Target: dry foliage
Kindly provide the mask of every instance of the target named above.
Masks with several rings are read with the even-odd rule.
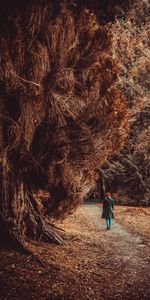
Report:
[[[119,59],[120,53],[116,51],[114,56],[114,38],[111,22],[115,23],[116,8],[117,0],[107,4],[103,3],[99,6],[96,0],[91,7],[88,0],[81,4],[77,1],[68,2],[62,1],[37,1],[24,1],[21,6],[17,1],[7,7],[1,3],[0,45],[1,59],[0,69],[1,127],[2,146],[1,150],[2,182],[2,195],[3,201],[0,210],[7,224],[11,206],[11,221],[17,228],[19,222],[19,231],[16,236],[27,235],[28,230],[22,230],[28,219],[29,228],[33,226],[32,238],[41,238],[41,229],[37,231],[34,226],[41,222],[41,227],[44,227],[43,222],[39,220],[39,212],[32,196],[32,191],[44,187],[49,190],[49,213],[57,218],[64,216],[75,208],[93,184],[93,171],[97,165],[102,165],[108,156],[119,150],[122,146],[127,132],[128,123],[126,98],[118,84],[118,76],[120,69]],[[125,21],[128,27],[128,14],[126,9],[128,1],[124,4],[118,4],[125,13]],[[120,23],[118,32],[124,31],[124,27]],[[115,47],[121,47],[117,43]]]
[[[113,37],[113,57],[119,58],[120,73],[119,74],[119,82],[126,96],[129,101],[129,105],[133,104],[138,101],[139,107],[137,104],[135,108],[139,109],[141,105],[146,103],[149,99],[150,94],[149,89],[149,62],[150,58],[149,47],[149,36],[150,32],[149,27],[150,23],[149,16],[150,5],[149,5],[148,1],[143,1],[135,0],[132,4],[128,13],[126,20],[124,18],[123,12],[119,19],[112,27]],[[133,116],[133,111],[131,111],[131,112]]]

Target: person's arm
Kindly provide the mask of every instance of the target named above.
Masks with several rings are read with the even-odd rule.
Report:
[[[113,198],[111,198],[112,208],[114,211],[114,202]]]

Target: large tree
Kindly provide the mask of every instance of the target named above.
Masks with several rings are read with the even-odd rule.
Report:
[[[104,0],[99,6],[97,1],[92,1],[93,5],[88,1],[54,1],[39,0],[35,1],[1,1],[0,16],[0,112],[1,119],[0,128],[1,150],[0,157],[1,179],[0,222],[1,232],[12,239],[21,247],[25,248],[28,239],[62,242],[62,238],[54,228],[44,219],[32,194],[42,188],[46,188],[49,193],[48,213],[55,218],[63,217],[74,209],[89,190],[94,182],[93,173],[95,167],[102,165],[108,156],[119,150],[123,143],[128,125],[127,118],[126,99],[117,83],[118,79],[119,66],[116,58],[113,54],[111,28],[111,22],[115,22],[115,14],[119,12],[115,5],[121,1],[108,1],[108,6]],[[126,6],[121,7],[119,3],[119,9],[125,13]]]

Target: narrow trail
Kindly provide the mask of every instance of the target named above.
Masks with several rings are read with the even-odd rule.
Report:
[[[64,245],[59,246],[54,244],[42,243],[32,243],[32,248],[38,255],[41,259],[44,265],[39,264],[36,260],[31,257],[26,256],[13,249],[1,248],[0,255],[0,300],[150,300],[150,253],[148,230],[145,235],[137,234],[134,229],[130,230],[125,221],[121,226],[117,219],[124,215],[122,207],[115,207],[115,218],[111,230],[106,230],[105,220],[101,219],[101,207],[95,204],[87,204],[80,207],[76,212],[63,222],[62,227],[68,234],[69,238]],[[143,214],[140,220],[143,220],[142,225],[149,229],[147,224],[149,215],[147,211],[147,215]],[[133,209],[126,212],[126,219],[129,213],[134,211],[133,220],[137,215]],[[137,226],[141,226],[140,221]]]
[[[118,286],[122,287],[125,293],[127,292],[126,288],[129,287],[129,298],[127,294],[125,296],[121,295],[120,299],[150,299],[150,294],[148,290],[144,290],[145,288],[145,284],[150,278],[150,265],[149,246],[148,242],[145,244],[142,237],[130,232],[127,230],[115,220],[113,220],[113,224],[111,230],[106,230],[105,220],[101,218],[101,207],[95,204],[85,204],[84,209],[87,215],[98,229],[98,231],[100,234],[98,238],[101,243],[102,240],[105,250],[106,270],[108,267],[108,276],[106,280],[108,280],[108,285],[110,289],[116,287],[116,294],[112,293],[112,298],[117,299],[117,288]],[[135,288],[135,296],[133,289],[131,295],[129,286],[133,287],[134,284]],[[142,298],[137,296],[137,289],[139,290],[139,294],[142,295]],[[104,300],[105,298],[105,290],[104,292]]]

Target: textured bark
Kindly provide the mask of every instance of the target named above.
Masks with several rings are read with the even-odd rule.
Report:
[[[32,194],[28,187],[24,182],[20,175],[9,172],[9,164],[5,156],[5,166],[7,162],[8,171],[7,172],[4,170],[2,178],[1,187],[1,195],[2,199],[0,207],[0,217],[1,237],[6,240],[7,238],[14,242],[18,247],[27,251],[28,251],[28,246],[27,242],[30,240],[53,242],[58,243],[58,244],[63,243],[63,239],[61,237],[59,232],[51,225],[45,221],[39,210],[37,203],[32,196]]]

